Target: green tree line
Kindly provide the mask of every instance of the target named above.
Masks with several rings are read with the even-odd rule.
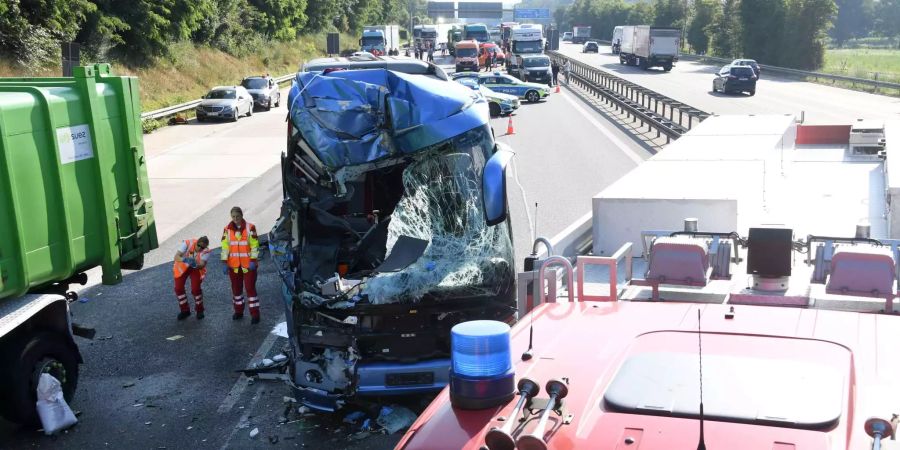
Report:
[[[620,25],[648,25],[674,27],[683,29],[685,41],[694,52],[719,56],[753,58],[763,63],[809,70],[820,68],[823,63],[825,48],[830,36],[837,44],[849,38],[875,35],[889,37],[900,37],[900,0],[654,0],[628,4],[622,0],[576,0],[570,4],[557,8],[554,14],[555,20],[564,30],[576,25],[591,26],[593,37],[609,41],[614,27]]]
[[[28,67],[44,67],[59,64],[60,43],[74,41],[82,44],[82,51],[91,60],[115,58],[137,65],[149,63],[155,58],[165,56],[170,43],[185,41],[216,48],[238,56],[248,53],[270,41],[291,41],[302,35],[324,31],[357,32],[366,24],[406,24],[409,20],[407,0],[0,0],[0,58]],[[414,0],[418,11],[425,11],[424,0]]]

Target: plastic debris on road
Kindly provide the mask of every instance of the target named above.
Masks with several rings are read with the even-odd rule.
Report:
[[[56,378],[47,373],[41,373],[37,389],[37,401],[36,406],[37,412],[46,435],[51,435],[57,432],[68,428],[77,423],[77,419],[65,400],[61,384]]]
[[[357,422],[366,417],[365,413],[361,411],[356,411],[346,415],[343,419],[343,423],[353,424]]]
[[[178,340],[184,337],[181,335],[175,335],[167,338],[165,339],[172,341]]]
[[[376,422],[389,434],[393,434],[399,431],[407,428],[412,425],[416,418],[416,414],[407,408],[401,406],[393,405],[389,407],[387,406],[382,407]]]
[[[259,434],[259,430],[258,428],[254,428],[250,431],[249,435],[251,439],[255,439],[258,435]]]
[[[288,333],[287,326],[286,322],[282,322],[278,324],[271,330],[271,334],[274,334],[280,337],[288,338]]]

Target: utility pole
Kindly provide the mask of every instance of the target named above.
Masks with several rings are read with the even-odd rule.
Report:
[[[409,17],[408,40],[408,47],[412,52],[413,46],[413,33],[414,23],[413,25],[414,17],[414,4],[415,0],[409,0],[409,5],[408,9]]]

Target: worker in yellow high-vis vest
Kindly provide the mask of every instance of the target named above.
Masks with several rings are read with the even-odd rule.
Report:
[[[254,224],[247,222],[243,217],[243,211],[238,207],[233,207],[231,211],[231,222],[224,228],[221,246],[221,259],[225,263],[224,272],[229,275],[233,296],[233,303],[234,309],[233,320],[238,320],[243,317],[244,309],[244,298],[243,291],[246,290],[247,298],[247,304],[251,317],[251,323],[255,324],[260,322],[259,300],[257,296],[256,285],[259,249],[258,235]]]

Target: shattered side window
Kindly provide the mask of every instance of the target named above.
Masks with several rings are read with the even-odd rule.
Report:
[[[467,132],[425,154],[407,167],[403,175],[404,194],[397,205],[388,228],[387,248],[389,253],[400,236],[408,236],[429,241],[424,253],[418,260],[401,271],[381,274],[369,279],[363,289],[371,304],[379,304],[421,300],[426,294],[441,299],[497,295],[512,275],[512,245],[509,229],[506,223],[490,227],[486,225],[483,210],[481,174],[492,147],[489,128],[484,127]]]

